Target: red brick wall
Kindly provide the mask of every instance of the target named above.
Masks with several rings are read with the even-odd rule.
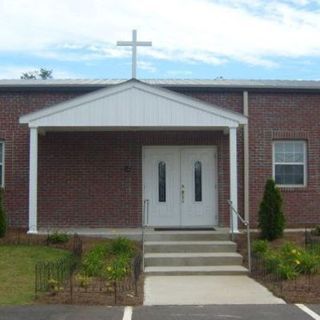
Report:
[[[218,149],[218,161],[219,165],[218,178],[220,204],[219,208],[221,224],[225,224],[228,220],[228,213],[222,204],[226,202],[228,194],[228,186],[224,163],[228,157],[228,137],[221,132],[94,132],[90,133],[79,132],[75,133],[48,133],[40,138],[39,145],[39,225],[43,227],[57,226],[124,227],[133,227],[141,225],[142,203],[142,146],[151,145],[216,145]],[[131,172],[126,172],[125,167],[131,167]]]
[[[29,131],[27,125],[19,125],[19,116],[30,112],[74,97],[75,93],[64,93],[58,92],[54,93],[38,92],[0,92],[0,139],[5,141],[5,205],[8,215],[10,225],[16,227],[23,227],[27,226],[28,220],[28,185],[29,151]]]
[[[210,144],[218,146],[218,163],[219,209],[220,221],[222,225],[228,224],[229,215],[226,201],[229,196],[229,164],[228,137],[221,132],[98,132],[94,133],[49,133],[39,137],[39,224],[44,227],[49,226],[138,226],[141,222],[141,145],[173,145]],[[320,94],[286,93],[249,93],[250,183],[250,207],[252,220],[256,222],[256,215],[263,191],[265,180],[272,175],[272,140],[286,138],[305,139],[308,144],[308,184],[306,188],[283,190],[285,212],[289,226],[303,226],[309,223],[319,223],[320,190],[319,181],[320,167],[319,152]],[[28,171],[29,129],[24,125],[19,125],[18,120],[20,115],[72,98],[80,93],[43,92],[14,92],[0,93],[0,138],[6,142],[5,165],[5,186],[6,206],[9,217],[10,225],[24,227],[28,224]],[[238,112],[242,112],[242,92],[200,90],[191,92],[181,91],[185,94],[225,107]],[[239,209],[243,211],[243,151],[242,130],[239,130],[238,146],[239,172]],[[125,165],[132,165],[130,174],[124,171]]]
[[[250,179],[250,203],[251,215],[254,221],[256,221],[256,215],[263,192],[265,180],[272,176],[272,141],[278,139],[290,139],[305,140],[307,144],[307,186],[300,188],[281,188],[284,200],[284,210],[288,226],[304,226],[318,224],[320,223],[320,109],[320,94],[286,93],[249,93],[249,113]]]

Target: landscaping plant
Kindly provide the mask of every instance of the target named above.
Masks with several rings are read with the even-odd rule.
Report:
[[[261,238],[271,241],[278,238],[282,236],[285,224],[285,220],[284,215],[282,209],[282,197],[279,189],[277,188],[273,179],[268,179],[266,184],[262,201],[260,205],[259,216],[259,227],[261,230]]]
[[[47,242],[53,244],[60,244],[67,243],[69,241],[70,237],[68,234],[64,233],[60,233],[57,231],[52,234],[49,234],[47,237]]]
[[[280,248],[276,249],[271,248],[267,242],[263,240],[258,240],[253,242],[252,249],[253,247],[253,254],[263,262],[267,272],[275,275],[281,279],[290,280],[297,278],[300,274],[309,275],[314,274],[319,272],[320,262],[320,255],[313,251],[304,249],[292,243],[288,242],[282,245]]]
[[[82,264],[83,273],[91,277],[101,277],[106,278],[110,280],[121,280],[130,272],[131,268],[131,261],[136,253],[137,249],[134,245],[132,241],[126,238],[120,237],[117,238],[105,243],[97,245],[94,247],[83,257]]]
[[[5,211],[4,209],[3,198],[4,193],[3,188],[0,188],[0,238],[5,236],[5,235],[7,228],[7,223]]]

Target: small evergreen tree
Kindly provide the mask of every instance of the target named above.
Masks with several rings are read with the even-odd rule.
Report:
[[[6,232],[7,226],[7,224],[5,212],[3,202],[3,190],[4,189],[0,188],[0,238],[4,236]]]
[[[262,201],[260,205],[259,216],[259,227],[261,230],[261,235],[262,239],[266,239],[271,241],[282,236],[285,224],[285,218],[282,209],[282,197],[279,189],[277,188],[273,179],[268,179],[265,186],[265,189]]]

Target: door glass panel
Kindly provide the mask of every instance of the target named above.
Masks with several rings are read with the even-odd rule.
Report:
[[[200,161],[196,161],[194,165],[194,172],[195,190],[195,201],[197,202],[201,202],[202,200],[202,166]]]
[[[165,162],[161,161],[160,161],[158,165],[158,172],[159,190],[159,202],[166,202],[166,166]]]

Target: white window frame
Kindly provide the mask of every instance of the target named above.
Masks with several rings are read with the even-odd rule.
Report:
[[[2,159],[0,156],[0,162],[2,174],[1,175],[2,178],[0,182],[0,187],[4,188],[4,184],[5,178],[4,173],[5,175],[5,168],[4,170],[5,166],[5,145],[4,141],[0,141],[0,143],[2,150]]]
[[[307,186],[307,143],[305,140],[293,139],[289,139],[285,140],[274,140],[272,146],[272,171],[274,181],[275,179],[275,166],[278,165],[303,165],[304,167],[303,173],[304,175],[303,180],[304,184],[277,184],[278,187],[283,188],[303,188]],[[276,162],[275,159],[275,144],[281,142],[283,143],[288,142],[301,142],[303,143],[303,147],[304,157],[303,162]]]

